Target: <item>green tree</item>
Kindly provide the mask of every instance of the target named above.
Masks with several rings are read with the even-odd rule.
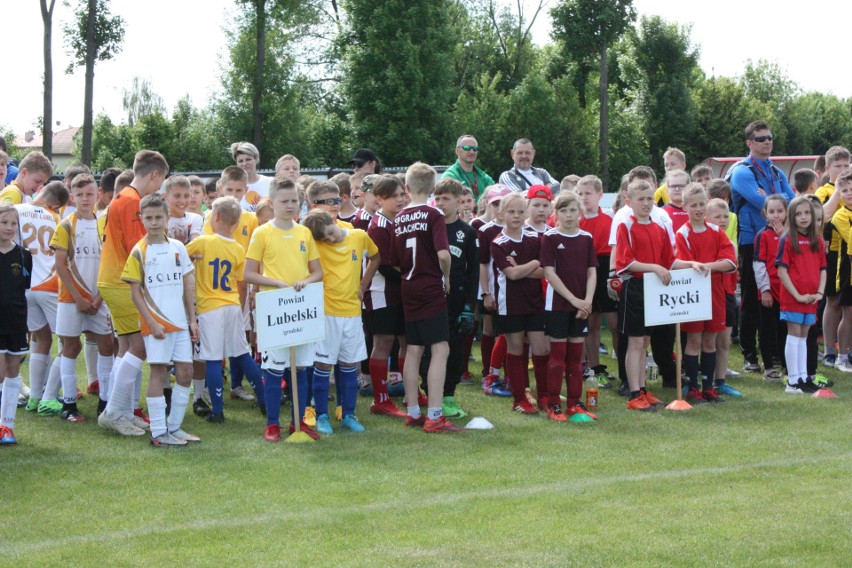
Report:
[[[42,141],[42,151],[48,158],[52,160],[52,138],[53,134],[52,127],[52,99],[53,77],[52,46],[52,30],[53,14],[55,6],[55,0],[40,0],[40,6],[43,23],[43,58],[44,64],[43,87]]]
[[[153,91],[149,80],[135,76],[132,81],[132,85],[130,89],[123,89],[122,102],[123,109],[127,114],[128,125],[132,126],[142,117],[156,112],[165,113],[165,106],[162,98]]]
[[[92,155],[94,73],[95,62],[112,59],[122,48],[124,20],[119,16],[112,16],[109,10],[107,0],[78,0],[73,20],[64,27],[65,40],[72,59],[65,73],[71,74],[76,67],[85,67],[85,84],[84,113],[81,156],[81,160],[84,164],[91,165]]]
[[[599,76],[599,157],[601,177],[606,186],[609,182],[608,130],[609,120],[608,50],[624,33],[637,16],[631,0],[567,0],[560,3],[551,10],[553,29],[552,36],[561,43],[566,58],[575,61],[579,67],[582,78],[581,103],[584,107],[585,76],[592,65],[592,61],[597,61]]]
[[[173,113],[171,121],[173,143],[168,158],[170,166],[176,171],[187,171],[218,170],[233,163],[226,150],[228,142],[224,128],[210,109],[195,109],[187,96],[179,100]]]
[[[92,161],[91,166],[94,171],[102,171],[110,167],[125,168],[132,166],[135,151],[136,147],[132,138],[132,128],[128,125],[114,125],[106,114],[98,114],[93,122]]]
[[[786,134],[784,153],[790,155],[824,154],[829,147],[839,144],[849,147],[852,137],[852,116],[849,105],[833,95],[815,92],[811,92],[792,99],[786,103],[780,122],[785,126]]]

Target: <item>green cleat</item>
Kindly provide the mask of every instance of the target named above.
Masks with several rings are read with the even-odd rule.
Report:
[[[59,414],[63,407],[62,403],[56,400],[44,400],[39,403],[38,407],[37,412],[39,416],[54,416]]]
[[[831,380],[821,374],[817,374],[813,377],[812,382],[820,388],[829,388],[834,385],[834,381]]]
[[[458,419],[460,418],[464,418],[468,415],[458,404],[452,396],[443,397],[442,408],[442,412],[445,417]]]
[[[40,403],[40,399],[38,399],[30,398],[25,408],[26,412],[36,412],[38,409]]]

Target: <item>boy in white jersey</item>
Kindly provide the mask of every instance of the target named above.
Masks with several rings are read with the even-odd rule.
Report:
[[[184,176],[172,176],[165,181],[165,200],[168,205],[169,212],[167,237],[178,241],[185,245],[202,234],[202,228],[204,221],[203,217],[199,214],[188,211],[191,194],[191,185],[189,179]]]
[[[48,184],[31,203],[16,204],[19,216],[19,243],[33,255],[33,265],[31,287],[27,292],[27,325],[30,332],[31,352],[29,359],[30,367],[31,400],[27,404],[27,411],[38,411],[43,415],[56,415],[62,410],[62,404],[56,400],[59,388],[59,358],[54,361],[55,370],[51,370],[49,380],[45,381],[50,363],[50,352],[52,344],[52,334],[56,326],[58,279],[54,267],[54,254],[49,245],[59,220],[58,212],[68,201],[68,191],[62,182],[56,181]]]
[[[95,210],[98,189],[94,178],[88,174],[80,174],[72,180],[72,189],[78,209],[59,223],[50,244],[55,254],[55,268],[60,280],[57,313],[56,332],[62,340],[60,371],[63,393],[63,405],[60,417],[71,422],[81,422],[87,419],[76,409],[77,391],[76,360],[82,348],[80,334],[84,331],[94,334],[98,349],[97,366],[97,376],[99,383],[99,413],[105,408],[109,389],[109,377],[113,362],[113,337],[107,308],[97,290],[97,278],[100,260],[101,244],[97,229]]]
[[[195,312],[195,293],[194,268],[185,247],[179,241],[167,238],[165,234],[169,209],[161,196],[153,193],[140,201],[141,220],[148,234],[134,246],[125,264],[122,279],[130,284],[133,302],[140,314],[140,324],[150,369],[147,399],[151,433],[151,445],[155,447],[183,446],[190,442],[197,442],[201,439],[181,429],[189,397],[192,376],[192,342],[199,340]],[[176,384],[173,394],[170,414],[166,417],[166,403],[163,391],[167,378],[167,371],[172,361],[175,368]]]

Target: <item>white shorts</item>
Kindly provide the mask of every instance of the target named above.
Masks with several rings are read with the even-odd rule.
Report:
[[[165,333],[165,339],[157,339],[150,335],[144,336],[144,340],[148,363],[153,364],[188,363],[192,363],[192,344],[188,330],[179,330],[181,331]]]
[[[57,318],[57,311],[58,297],[57,293],[42,291],[26,290],[27,306],[27,319],[28,331],[33,332],[38,330],[48,325],[51,331],[55,333]]]
[[[359,363],[367,358],[366,345],[361,316],[344,317],[325,315],[325,339],[316,343],[316,350],[315,361],[331,365],[341,362],[352,363]]]
[[[227,357],[237,357],[249,352],[249,347],[242,329],[243,315],[241,308],[237,305],[227,305],[197,316],[197,320],[199,332],[199,342],[194,345],[194,352],[193,359],[197,361],[219,361]]]
[[[286,347],[263,352],[261,368],[270,370],[277,374],[282,374],[285,370],[290,368],[290,347]],[[301,345],[295,347],[296,353],[296,367],[307,367],[313,365],[315,356],[315,342]]]
[[[90,315],[79,311],[75,303],[59,302],[57,307],[56,326],[55,333],[60,336],[71,337],[78,337],[84,331],[88,331],[98,335],[103,335],[112,334],[112,329],[109,316],[109,312],[105,303],[102,303],[98,311],[95,315]]]

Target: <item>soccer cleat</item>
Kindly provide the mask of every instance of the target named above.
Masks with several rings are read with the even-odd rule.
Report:
[[[30,389],[27,385],[22,382],[19,393],[19,396],[21,396],[25,398],[25,399],[29,399],[31,393]]]
[[[798,382],[794,384],[787,382],[785,385],[785,393],[790,394],[807,394],[803,388],[803,384]]]
[[[599,348],[599,354],[607,355],[608,354],[608,350],[605,344],[604,343],[600,343]]]
[[[539,412],[537,408],[527,400],[522,400],[514,404],[513,411],[524,414],[531,415],[537,414]]]
[[[528,386],[524,392],[526,400],[532,405],[537,405],[537,400],[533,395],[531,390]]]
[[[304,423],[312,428],[316,428],[316,412],[314,407],[308,406],[305,410],[305,414],[303,419]]]
[[[710,389],[706,389],[701,392],[702,395],[705,400],[711,403],[720,403],[725,401],[719,396],[719,392],[714,387]]]
[[[612,378],[605,372],[601,372],[595,375],[599,388],[606,389],[612,388]]]
[[[316,431],[320,434],[329,435],[333,434],[333,430],[328,416],[327,414],[322,414],[316,417]]]
[[[98,424],[102,427],[106,429],[112,430],[124,436],[141,436],[145,434],[145,430],[138,428],[131,423],[125,415],[117,419],[112,419],[108,417],[106,411],[98,417]]]
[[[742,376],[741,373],[738,372],[732,369],[728,368],[727,370],[726,368],[726,374],[725,378],[738,378]]]
[[[619,386],[616,391],[618,395],[626,397],[630,395],[630,392],[629,387],[627,382],[622,382]]]
[[[37,412],[40,403],[40,399],[30,398],[27,403],[25,410],[28,412]]]
[[[780,372],[776,369],[767,369],[763,375],[763,379],[768,382],[776,383],[780,383],[782,380],[782,376]]]
[[[754,361],[746,361],[743,367],[743,372],[750,372],[759,373],[762,369],[758,363]]]
[[[475,383],[472,379],[472,375],[468,372],[464,372],[460,380],[459,385],[472,385]]]
[[[641,395],[645,398],[648,403],[654,406],[664,406],[667,404],[656,397],[648,389]]]
[[[314,440],[319,440],[320,436],[316,431],[309,427],[302,421],[300,425],[300,430],[305,433]],[[289,433],[291,434],[295,432],[295,426],[292,422],[289,427]]]
[[[469,415],[459,406],[454,397],[450,396],[443,397],[442,408],[442,414],[449,418],[464,418]]]
[[[349,415],[345,416],[341,422],[341,426],[353,432],[362,432],[365,430],[363,426],[354,415]]]
[[[465,432],[466,429],[456,426],[445,417],[441,416],[436,419],[427,419],[423,427],[424,432],[431,433],[454,433]]]
[[[370,407],[371,414],[388,416],[398,418],[404,418],[408,416],[404,411],[400,410],[392,400],[388,399],[382,402],[373,402]]]
[[[409,416],[406,417],[405,424],[406,427],[424,427],[426,420],[425,415],[421,415],[416,418]]]
[[[428,406],[428,398],[426,394],[424,393],[422,389],[418,389],[418,405],[422,407],[424,406]]]
[[[338,404],[335,408],[335,420],[339,422],[340,421],[341,421],[343,416],[342,411],[342,406]]]
[[[491,395],[501,397],[508,397],[512,396],[512,392],[508,389],[506,385],[498,380],[484,387],[484,393],[487,395]]]
[[[737,390],[726,383],[717,386],[716,389],[719,393],[727,396],[740,397],[742,396],[742,393]]]
[[[644,397],[640,396],[635,398],[628,401],[625,407],[629,410],[636,410],[646,412],[651,412],[656,411],[656,407],[650,404],[646,401]]]
[[[167,433],[161,435],[150,439],[150,445],[153,447],[178,447],[187,445],[187,441],[180,439],[173,435],[167,432]]]
[[[580,409],[580,410],[591,418],[595,420],[599,417],[595,414],[589,411],[585,404],[583,402],[579,402],[573,407]],[[565,413],[568,413],[567,409]]]
[[[177,431],[170,432],[171,436],[176,438],[185,442],[201,442],[201,438],[186,432],[181,429],[175,430]]]
[[[829,388],[833,386],[834,382],[823,375],[818,373],[810,379],[817,387],[822,388]]]
[[[225,418],[223,413],[217,414],[210,413],[206,418],[206,421],[213,424],[221,424],[225,422]]]
[[[87,418],[75,408],[71,409],[62,410],[59,415],[61,418],[70,422],[75,423],[83,422],[87,421]]]
[[[827,367],[832,368],[835,366],[837,357],[836,354],[830,353],[832,354],[825,354],[825,355],[822,361],[822,364]]]
[[[835,365],[835,369],[842,372],[847,373],[852,373],[852,364],[846,359],[838,360]]]
[[[264,439],[268,442],[275,443],[280,442],[281,438],[280,433],[280,426],[276,424],[272,424],[266,426],[264,430]]]
[[[18,397],[17,404],[17,408],[25,408],[28,402],[28,397],[22,394],[19,394]]]
[[[95,380],[87,386],[86,391],[88,394],[93,395],[98,395],[99,393],[99,381]]]
[[[61,412],[63,405],[56,400],[41,400],[38,406],[37,413],[40,416],[52,416],[57,415]]]
[[[687,402],[693,405],[704,404],[708,402],[697,388],[690,388],[687,392],[684,398]]]
[[[587,379],[592,377],[596,375],[594,369],[584,364],[583,369],[583,375],[584,379]]]
[[[142,408],[137,408],[133,410],[133,415],[147,424],[150,424],[150,420],[148,416]]]
[[[242,386],[238,386],[231,389],[230,398],[234,400],[253,401],[255,400],[255,397],[250,393]]]
[[[194,414],[200,417],[205,417],[209,415],[211,411],[210,406],[206,403],[202,397],[194,401],[192,406]]]
[[[548,419],[558,422],[566,422],[568,419],[567,415],[563,412],[561,407],[558,405],[551,405],[547,410],[547,415]]]
[[[150,429],[150,425],[149,422],[140,417],[134,413],[133,415],[129,415],[128,419],[134,426],[138,428],[146,431]]]
[[[17,442],[16,438],[12,429],[7,427],[0,427],[0,445],[15,445]]]

